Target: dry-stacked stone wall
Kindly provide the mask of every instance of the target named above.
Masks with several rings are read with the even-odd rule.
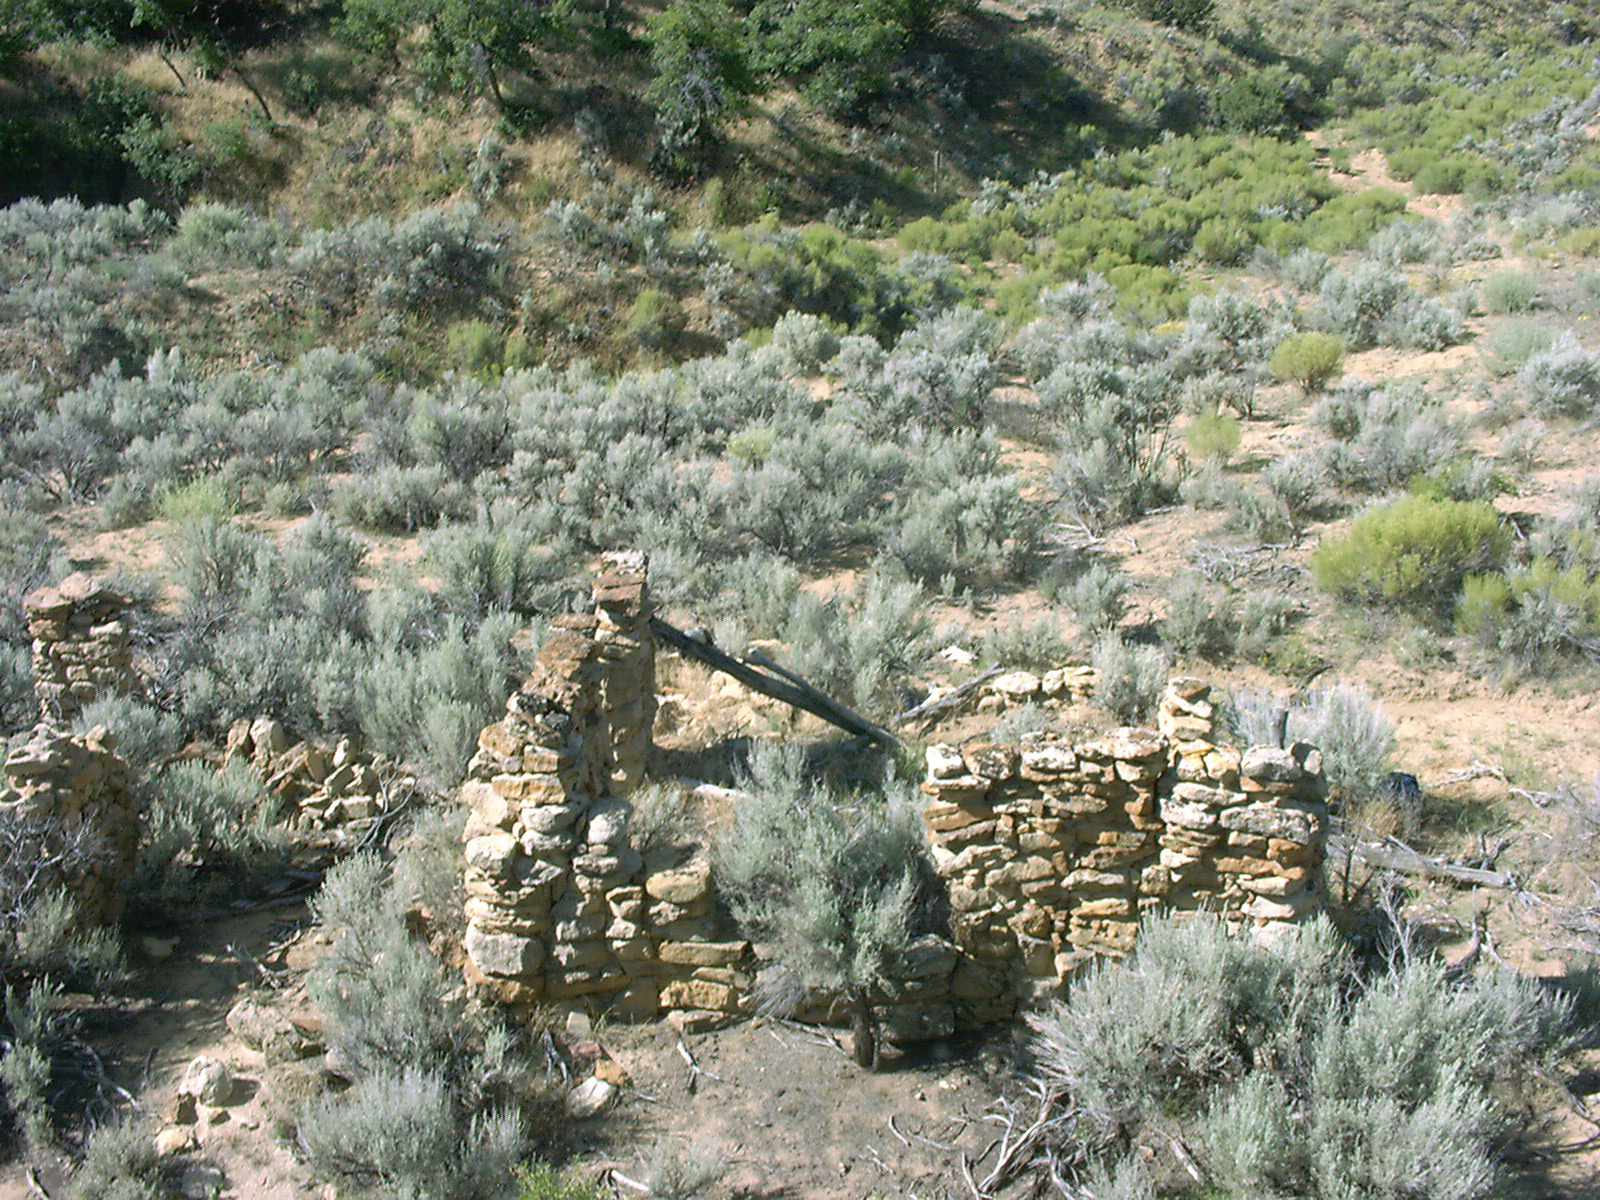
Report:
[[[98,696],[135,690],[138,681],[130,660],[128,632],[121,619],[128,606],[128,599],[85,574],[76,573],[57,586],[38,589],[23,601],[32,643],[32,663],[43,720],[67,723]]]
[[[1123,729],[1077,744],[1031,736],[1019,745],[934,746],[928,752],[926,819],[933,861],[949,892],[950,937],[924,937],[899,957],[874,999],[891,1040],[914,1041],[1008,1018],[1022,1006],[1054,993],[1085,963],[1132,949],[1141,915],[1151,910],[1216,908],[1240,926],[1271,932],[1315,908],[1325,814],[1319,754],[1310,747],[1235,749],[1219,744],[1207,686],[1179,679],[1163,697],[1157,730]],[[722,922],[705,858],[648,860],[632,844],[632,804],[616,791],[638,777],[617,765],[617,744],[638,744],[640,707],[610,685],[621,663],[639,681],[654,675],[634,657],[647,649],[648,600],[640,571],[605,576],[597,590],[597,615],[559,618],[504,719],[484,729],[460,797],[470,810],[466,834],[468,979],[503,1001],[603,1008],[635,1020],[673,1011],[706,1022],[749,1011],[760,973],[778,969]],[[835,997],[817,996],[806,1007],[812,1017],[843,1015]],[[647,630],[637,649],[616,653],[627,630]]]
[[[133,868],[138,850],[139,814],[123,761],[115,753],[115,736],[100,725],[81,736],[59,733],[41,724],[30,740],[6,757],[0,796],[0,811],[11,834],[22,840],[6,847],[8,852],[26,852],[45,874],[42,885],[63,889],[76,900],[78,920],[87,924],[105,924],[119,919],[124,903],[122,884]]]
[[[1156,730],[1125,728],[1077,745],[1034,735],[1018,746],[983,744],[929,748],[925,814],[935,866],[949,888],[953,937],[962,957],[951,983],[959,1023],[982,1023],[1009,1015],[1017,1003],[1058,993],[1061,983],[1094,957],[1125,954],[1134,944],[1141,915],[1152,910],[1212,910],[1268,936],[1316,908],[1326,815],[1320,753],[1310,747],[1236,749],[1218,744],[1208,686],[1178,679],[1162,699]]]

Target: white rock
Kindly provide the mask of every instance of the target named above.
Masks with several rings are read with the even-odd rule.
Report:
[[[212,1106],[225,1105],[231,1100],[235,1087],[233,1078],[225,1064],[209,1056],[201,1055],[194,1059],[186,1069],[178,1089],[181,1094],[193,1096],[200,1103]]]
[[[163,1129],[155,1135],[154,1146],[157,1156],[163,1158],[171,1158],[182,1154],[195,1147],[195,1139],[191,1130],[176,1126]]]
[[[568,1093],[565,1102],[566,1112],[575,1119],[585,1119],[599,1114],[611,1104],[617,1093],[617,1087],[594,1075]]]
[[[975,661],[976,657],[975,653],[953,644],[939,652],[939,657],[954,664],[967,665]]]
[[[1031,698],[1041,691],[1041,681],[1038,675],[1027,671],[1013,671],[998,676],[989,683],[988,688],[994,693],[1016,700]]]
[[[966,765],[959,752],[954,746],[940,743],[929,746],[926,752],[926,759],[929,773],[932,778],[939,779],[954,778],[966,774]]]

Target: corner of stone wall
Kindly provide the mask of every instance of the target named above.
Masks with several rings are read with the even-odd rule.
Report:
[[[593,593],[597,621],[596,638],[603,669],[603,705],[610,730],[610,789],[617,796],[629,795],[643,782],[653,748],[653,729],[657,706],[655,683],[655,639],[649,623],[654,611],[648,587],[646,556],[638,552],[616,552],[604,556],[604,571],[594,580]]]

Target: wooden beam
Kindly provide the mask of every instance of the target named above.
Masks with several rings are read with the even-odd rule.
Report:
[[[728,654],[708,641],[692,637],[657,617],[651,617],[651,627],[657,636],[686,655],[716,670],[729,675],[751,689],[812,714],[840,728],[886,747],[898,746],[899,742],[894,735],[834,700],[792,672],[777,666],[770,658],[757,652],[752,661],[745,661]]]
[[[1424,855],[1408,847],[1396,845],[1382,845],[1335,836],[1328,838],[1327,861],[1350,858],[1374,867],[1475,885],[1519,891],[1520,885],[1514,876],[1507,873],[1453,863],[1437,857]]]

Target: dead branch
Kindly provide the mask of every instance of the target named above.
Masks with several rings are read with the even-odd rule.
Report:
[[[650,623],[655,634],[686,655],[734,678],[749,688],[812,714],[851,733],[866,737],[882,746],[897,746],[899,742],[895,736],[836,701],[792,672],[779,666],[761,651],[747,651],[744,661],[729,655],[707,640],[692,637],[657,617],[652,617]]]
[[[931,724],[933,720],[957,708],[984,683],[1002,673],[1002,668],[993,666],[945,695],[924,701],[894,718],[891,723],[891,727],[901,727],[915,723],[923,725]]]
[[[287,976],[285,972],[267,967],[247,951],[231,942],[225,945],[226,951],[243,965],[253,969],[266,987],[275,990],[282,988],[287,983]]]
[[[702,1075],[717,1082],[723,1082],[721,1077],[699,1066],[699,1065],[680,1038],[677,1043],[677,1052],[690,1069],[690,1077],[687,1089],[691,1095],[696,1093],[699,1079]]]
[[[1517,891],[1521,889],[1519,881],[1510,874],[1456,863],[1434,856],[1425,855],[1391,838],[1388,845],[1361,841],[1336,834],[1328,839],[1329,856],[1353,858],[1376,868],[1482,886]]]

